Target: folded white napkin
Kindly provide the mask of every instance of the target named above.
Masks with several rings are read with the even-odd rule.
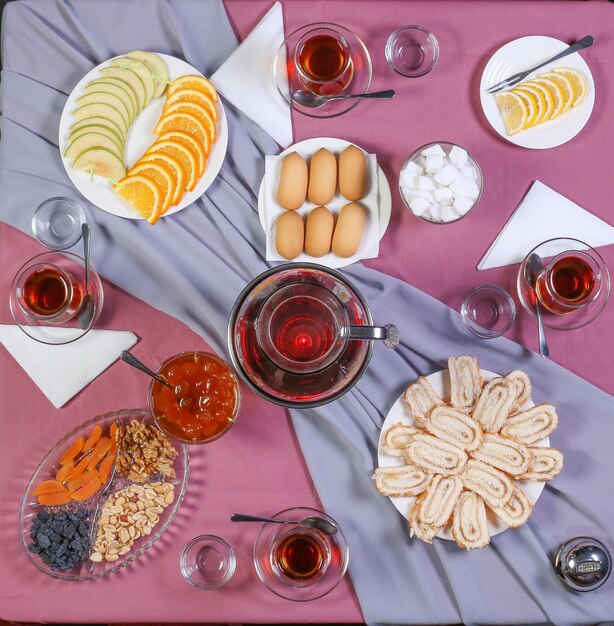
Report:
[[[351,264],[361,259],[375,258],[379,255],[380,227],[380,219],[379,208],[380,198],[376,155],[367,155],[367,176],[368,194],[358,202],[366,208],[367,218],[363,239],[357,253],[350,258],[342,259],[331,252],[324,256],[316,259],[302,252],[294,261],[301,262],[316,262],[322,265],[333,268]],[[275,239],[276,235],[275,224],[279,216],[286,211],[276,202],[276,191],[279,185],[282,156],[265,156],[264,202],[259,204],[259,210],[263,213],[260,217],[266,232],[266,261],[287,261],[276,252]],[[337,194],[326,206],[336,218],[341,210],[349,201]],[[308,215],[317,205],[306,201],[297,212],[306,220]],[[299,154],[308,160],[311,155],[298,150]]]
[[[37,342],[29,337],[15,325],[0,325],[0,341],[56,408],[61,407],[118,359],[122,351],[128,349],[137,342],[137,338],[131,331],[91,330],[76,342],[63,345],[49,345]],[[74,333],[74,329],[56,328],[51,331],[59,337]]]
[[[539,181],[536,180],[476,268],[482,270],[518,263],[537,245],[552,238],[567,237],[578,239],[594,247],[614,244],[614,227],[613,227]],[[557,254],[560,250],[554,247],[550,250],[544,250],[542,257]]]
[[[275,56],[284,40],[284,34],[282,8],[280,2],[276,2],[266,15],[210,79],[219,91],[233,104],[277,141],[281,146],[286,147],[293,142],[291,115],[289,105],[280,94],[275,83],[273,68]],[[281,88],[288,92],[287,75],[283,73],[279,74],[285,82]]]

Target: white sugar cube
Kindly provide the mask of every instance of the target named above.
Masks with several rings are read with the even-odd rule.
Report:
[[[426,157],[430,155],[436,155],[442,157],[446,156],[445,152],[439,144],[436,144],[426,149],[421,151],[422,152],[420,153]]]
[[[441,171],[434,175],[434,178],[436,182],[442,185],[449,185],[458,175],[458,170],[455,166],[450,164],[446,164]]]
[[[430,221],[432,220],[432,215],[431,217],[430,211],[426,210],[421,216],[423,218]]]
[[[427,176],[419,175],[418,178],[418,189],[427,190],[434,190],[435,186],[433,180],[431,176]]]
[[[424,170],[422,166],[417,163],[413,161],[409,161],[411,162],[408,162],[404,169],[402,170],[401,174],[406,171],[411,172],[415,174],[422,174]]]
[[[417,188],[417,180],[418,174],[409,170],[410,169],[405,169],[401,171],[399,183],[402,188]]]
[[[424,156],[418,156],[415,160],[416,164],[417,164],[424,169],[425,167],[426,161],[426,157]]]
[[[442,221],[442,208],[440,204],[436,203],[432,203],[430,206],[429,210],[433,220],[436,221]]]
[[[432,174],[439,172],[444,166],[444,158],[439,155],[428,155],[426,158],[426,172]]]
[[[452,191],[447,187],[443,187],[439,189],[436,189],[433,194],[435,201],[444,206],[448,206],[452,205],[454,199]]]
[[[468,163],[460,167],[460,172],[465,176],[473,180],[477,180],[477,172],[474,166]]]
[[[474,201],[476,200],[479,194],[479,189],[476,182],[460,174],[449,186],[450,190],[455,194],[464,196]]]
[[[415,197],[408,203],[411,209],[415,215],[420,216],[427,210],[428,210],[431,205],[429,201],[423,198]]]
[[[459,216],[451,205],[442,207],[442,218],[444,222],[452,221],[458,218]]]
[[[459,167],[463,165],[467,162],[468,155],[466,150],[458,146],[453,146],[449,153],[448,157],[451,163]]]
[[[429,202],[433,201],[433,197],[430,191],[414,189],[415,188],[403,188],[402,191],[403,195],[407,202],[411,200],[416,197],[427,199]]]
[[[474,201],[464,196],[455,194],[453,206],[456,211],[460,216],[464,215],[473,207]]]

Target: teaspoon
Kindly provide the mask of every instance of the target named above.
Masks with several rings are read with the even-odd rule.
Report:
[[[352,94],[337,96],[321,96],[307,90],[297,90],[292,92],[291,97],[292,101],[305,107],[314,108],[320,107],[329,101],[333,100],[352,99],[361,99],[365,98],[374,99],[392,99],[395,95],[395,90],[388,90],[359,94]]]
[[[309,516],[300,521],[294,520],[281,520],[234,513],[230,518],[232,522],[259,522],[300,525],[317,529],[327,535],[333,535],[337,533],[338,527],[333,523],[321,517],[315,516]]]
[[[162,376],[156,373],[149,368],[134,356],[133,354],[126,350],[121,352],[121,359],[126,363],[146,374],[153,378],[162,384],[175,391],[174,387],[167,382]]]
[[[536,281],[543,268],[543,264],[541,259],[537,254],[533,253],[528,260],[527,268],[529,284],[534,293],[536,302],[535,301],[536,314],[538,325],[538,330],[539,352],[542,357],[548,357],[550,353],[545,334],[539,299],[538,299],[536,291]]]
[[[90,236],[91,232],[88,223],[82,224],[82,234],[84,245],[85,282],[85,293],[78,317],[80,330],[85,330],[89,328],[95,311],[95,303],[93,298],[89,291],[90,259]]]

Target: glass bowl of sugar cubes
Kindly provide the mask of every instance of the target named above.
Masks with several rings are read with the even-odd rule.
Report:
[[[399,179],[399,191],[404,202],[411,212],[419,218],[432,223],[450,223],[460,220],[469,213],[482,197],[483,177],[479,163],[463,148],[450,142],[432,142],[418,148],[405,162],[401,169]]]

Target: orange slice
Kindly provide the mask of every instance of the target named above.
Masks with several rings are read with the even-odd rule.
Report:
[[[177,159],[180,163],[185,175],[185,190],[192,191],[195,187],[198,176],[198,158],[195,152],[184,144],[174,140],[158,140],[147,150],[146,154],[155,153],[165,153]]]
[[[139,175],[125,177],[121,180],[113,187],[115,191],[152,224],[156,222],[161,213],[162,194],[157,184],[151,179],[145,176]]]
[[[200,91],[193,89],[180,89],[167,98],[163,110],[163,116],[167,111],[168,107],[177,102],[189,102],[198,104],[206,109],[210,114],[214,121],[218,121],[218,111],[214,101],[206,94]]]
[[[177,205],[181,199],[185,190],[186,180],[186,176],[180,161],[169,154],[163,152],[145,153],[138,161],[137,164],[150,163],[159,163],[165,166],[172,171],[175,182],[174,187],[174,193],[171,202],[172,205]]]
[[[159,188],[163,196],[162,203],[161,214],[164,214],[168,209],[174,196],[175,190],[177,183],[172,171],[169,167],[158,162],[138,162],[127,172],[128,176],[139,174],[143,175],[155,181]]]
[[[214,102],[218,102],[218,97],[217,92],[212,83],[202,76],[196,75],[186,75],[174,79],[167,89],[167,98],[168,98],[180,90],[197,90],[209,96]]]
[[[207,110],[207,109],[196,103],[182,102],[177,102],[171,105],[170,105],[165,115],[169,115],[175,112],[187,113],[199,119],[205,128],[208,140],[205,144],[205,148],[207,153],[210,151],[210,147],[216,138],[216,125],[214,120]]]
[[[168,131],[159,136],[159,141],[168,140],[175,140],[193,149],[197,155],[198,159],[198,164],[199,178],[203,174],[205,169],[208,153],[203,145],[192,135],[183,131]]]
[[[166,131],[171,130],[179,130],[191,133],[205,146],[208,138],[208,130],[204,123],[198,118],[188,113],[182,112],[172,112],[160,118],[153,132],[156,135],[160,135]]]

